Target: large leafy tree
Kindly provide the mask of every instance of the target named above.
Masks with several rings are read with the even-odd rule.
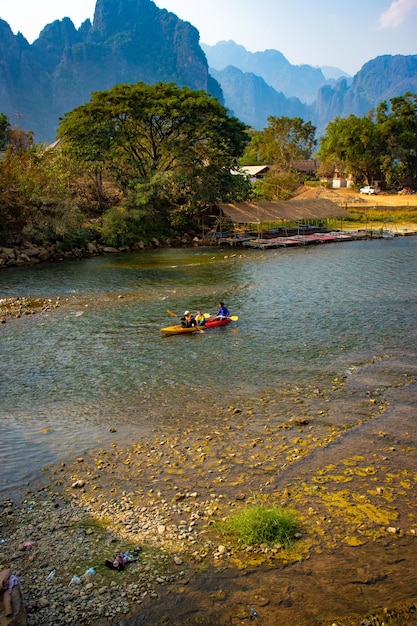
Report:
[[[316,129],[309,121],[305,122],[299,117],[292,118],[284,117],[268,117],[268,125],[262,133],[261,152],[265,162],[273,164],[276,169],[287,172],[293,169],[296,162],[310,157],[316,145],[315,133]]]
[[[78,199],[73,186],[74,174],[71,168],[71,163],[58,152],[45,150],[39,146],[28,150],[19,148],[9,147],[0,162],[0,243],[5,244],[11,236],[18,238],[26,237],[36,243],[44,244],[58,239],[62,240],[81,228],[82,216],[78,206]]]
[[[322,171],[327,172],[342,168],[358,182],[364,181],[369,184],[375,181],[383,181],[389,188],[395,183],[417,185],[417,94],[406,93],[405,95],[392,98],[389,103],[385,101],[380,104],[375,111],[371,111],[367,117],[359,117],[352,115],[346,118],[337,118],[328,124],[325,135],[320,139],[320,147],[317,155],[322,164]]]
[[[383,153],[383,142],[378,128],[371,117],[358,117],[351,115],[346,118],[337,117],[328,124],[325,135],[320,139],[320,146],[317,156],[321,163],[323,170],[343,169],[355,179],[365,179],[367,183],[371,183],[375,180],[381,180],[381,157]]]
[[[258,163],[269,164],[277,170],[287,172],[293,169],[296,162],[310,157],[316,145],[315,133],[316,129],[310,122],[305,122],[300,118],[279,117],[269,116],[268,121],[268,126],[261,131],[251,131],[251,140],[241,160],[241,164],[248,165]]]
[[[246,165],[258,163],[268,164],[270,169],[267,175],[255,185],[254,192],[263,198],[272,199],[288,198],[300,183],[300,177],[296,166],[298,161],[309,159],[316,145],[315,133],[316,129],[310,122],[305,122],[300,118],[279,117],[270,116],[268,120],[268,126],[260,132],[254,130],[251,135],[251,142],[247,147],[241,161],[241,165]]]
[[[228,114],[225,108],[215,99],[204,92],[162,83],[150,86],[139,83],[114,86],[110,91],[95,92],[90,101],[66,114],[62,120],[58,131],[64,149],[89,167],[105,167],[112,173],[120,188],[130,198],[129,203],[149,206],[149,210],[160,212],[166,207],[175,212],[184,210],[189,214],[213,202],[228,198],[235,183],[231,171],[235,168],[249,138],[246,126]]]
[[[395,97],[390,100],[390,108],[386,102],[381,103],[376,111],[376,122],[384,141],[384,156],[382,162],[382,167],[387,183],[391,184],[396,180],[401,180],[406,184],[417,184],[417,94],[407,93],[403,96]]]

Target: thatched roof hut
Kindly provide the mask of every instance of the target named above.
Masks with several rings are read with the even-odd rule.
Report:
[[[346,210],[329,200],[324,199],[316,200],[297,200],[293,199],[288,201],[272,201],[229,203],[220,203],[219,206],[224,217],[229,219],[235,223],[257,223],[268,222],[316,220],[344,217],[348,215]]]
[[[294,222],[347,217],[347,210],[323,194],[324,190],[313,188],[309,188],[304,192],[297,195],[289,200],[229,203],[220,203],[217,210],[211,214],[217,213],[218,217],[228,218],[236,224],[251,224],[255,223],[289,221]]]

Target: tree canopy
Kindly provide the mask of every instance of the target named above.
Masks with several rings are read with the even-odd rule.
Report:
[[[235,118],[229,116],[225,108],[215,99],[202,91],[194,91],[185,87],[179,88],[173,84],[148,85],[138,83],[134,85],[117,85],[108,91],[96,92],[88,103],[77,108],[65,115],[61,122],[58,133],[65,147],[78,161],[108,166],[124,193],[144,185],[159,186],[152,183],[164,179],[166,185],[166,198],[173,205],[201,206],[227,197],[233,182],[230,172],[235,167],[249,139],[246,126]]]
[[[10,127],[9,121],[7,117],[4,113],[0,113],[0,151],[4,151],[6,147],[7,143],[7,139],[8,131]]]
[[[241,165],[247,165],[257,163],[267,164],[271,167],[262,182],[256,185],[255,190],[260,196],[269,199],[288,198],[300,182],[300,177],[296,167],[298,161],[310,158],[316,144],[315,134],[316,128],[309,122],[304,122],[300,117],[290,118],[269,116],[268,121],[268,126],[261,131],[252,131],[250,143],[247,147],[241,161]]]
[[[258,162],[273,165],[275,169],[287,172],[294,168],[294,164],[300,160],[309,159],[316,145],[315,133],[316,129],[309,121],[305,122],[300,118],[279,117],[269,116],[268,121],[268,126],[261,131],[252,132],[251,142],[247,148],[242,160],[243,164],[251,164]]]
[[[396,181],[400,184],[417,184],[417,95],[409,93],[392,99],[389,104],[385,100],[365,118],[352,115],[346,118],[337,118],[328,124],[325,135],[320,139],[320,146],[317,156],[322,163],[323,169],[342,168],[358,182],[366,181],[369,185],[377,180],[391,187]]]

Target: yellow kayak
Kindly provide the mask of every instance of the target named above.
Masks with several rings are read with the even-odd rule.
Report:
[[[232,317],[219,319],[215,318],[208,319],[204,326],[200,326],[184,327],[180,324],[163,328],[162,327],[161,332],[165,335],[171,335],[187,333],[194,333],[225,325],[238,320],[238,316],[230,316]]]

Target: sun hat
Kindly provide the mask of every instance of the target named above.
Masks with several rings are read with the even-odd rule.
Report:
[[[189,313],[190,313],[187,309],[184,313],[185,317],[187,315],[189,315]]]

